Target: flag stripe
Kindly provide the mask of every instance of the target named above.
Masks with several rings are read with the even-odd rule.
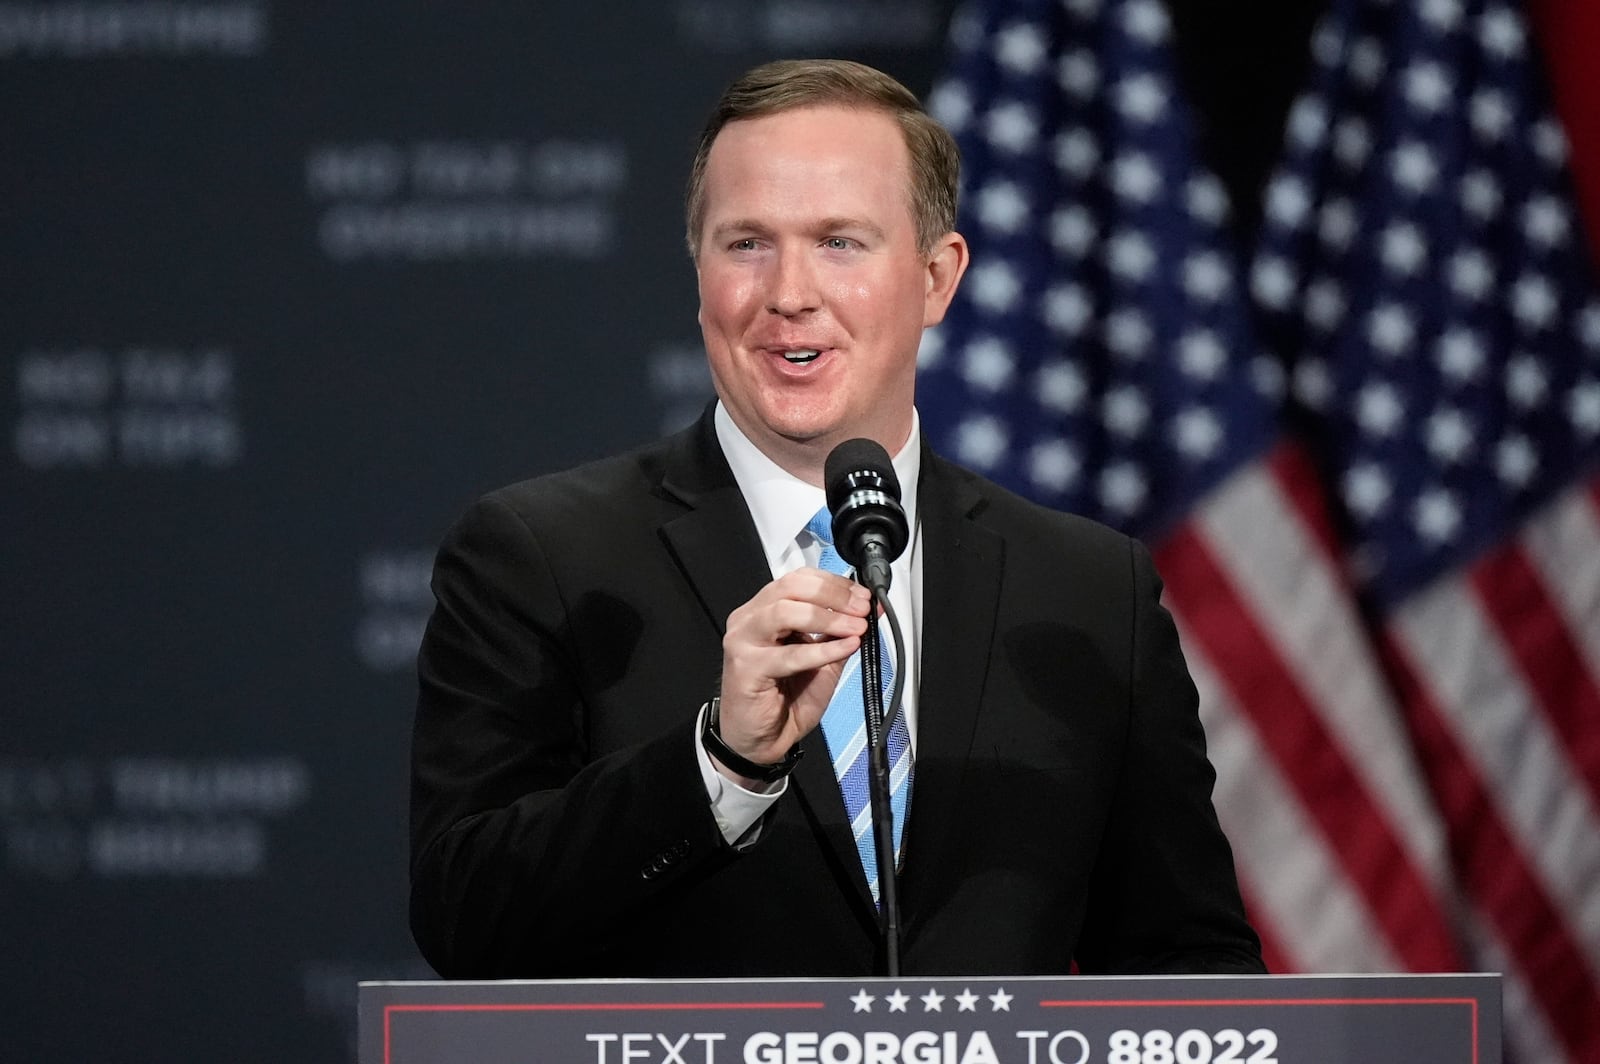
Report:
[[[1427,959],[1420,968],[1448,967],[1455,950],[1437,944],[1433,935],[1413,936],[1414,928],[1434,923],[1429,886],[1342,755],[1295,675],[1291,673],[1210,554],[1207,544],[1196,531],[1185,526],[1176,531],[1158,553],[1159,566],[1176,598],[1187,603],[1197,641],[1255,725],[1264,745],[1281,764],[1295,766],[1291,781],[1327,841],[1338,854],[1391,943],[1408,945],[1403,958],[1415,964],[1414,955]]]
[[[1466,581],[1446,580],[1416,598],[1397,614],[1394,625],[1414,662],[1424,663],[1434,702],[1487,793],[1532,863],[1531,869],[1556,908],[1572,925],[1559,933],[1580,936],[1589,957],[1600,957],[1600,896],[1593,887],[1600,882],[1600,822],[1581,782],[1574,778],[1566,752],[1549,728]]]
[[[1523,549],[1514,540],[1492,551],[1471,570],[1469,578],[1487,617],[1510,655],[1552,732],[1573,765],[1576,786],[1587,786],[1592,808],[1600,801],[1600,694],[1553,600]],[[1600,911],[1600,896],[1595,896],[1596,907]],[[1589,820],[1600,823],[1592,814]]]
[[[1200,518],[1218,561],[1300,680],[1354,772],[1361,776],[1379,808],[1437,894],[1447,891],[1448,874],[1443,833],[1421,784],[1398,711],[1382,679],[1375,656],[1364,638],[1350,595],[1324,542],[1313,530],[1320,504],[1314,485],[1302,482],[1306,463],[1286,456],[1300,449],[1283,444],[1266,464],[1249,466],[1201,505]],[[1435,903],[1433,920],[1412,926],[1412,936],[1422,941],[1418,962],[1438,967],[1461,963],[1442,906]]]
[[[1537,566],[1585,660],[1589,676],[1600,676],[1600,495],[1600,478],[1587,487],[1568,492],[1561,500],[1529,525],[1522,538],[1530,559]]]
[[[1525,978],[1562,1046],[1574,1061],[1594,1060],[1600,1051],[1600,994],[1562,914],[1529,864],[1517,835],[1510,829],[1497,808],[1492,791],[1456,739],[1460,712],[1447,716],[1446,707],[1424,683],[1413,662],[1432,661],[1428,645],[1415,646],[1403,618],[1393,629],[1383,649],[1416,737],[1423,765],[1446,820],[1456,865],[1466,891],[1506,943],[1508,955]]]
[[[1252,723],[1241,711],[1202,650],[1189,649],[1187,658],[1200,698],[1209,754],[1218,773],[1214,799],[1220,820],[1236,852],[1239,877],[1251,899],[1252,919],[1265,918],[1267,927],[1293,927],[1293,935],[1273,947],[1277,960],[1268,962],[1270,970],[1361,971],[1395,969],[1397,961],[1337,853],[1331,852],[1278,763],[1265,751]],[[1171,603],[1185,646],[1194,647],[1198,640],[1179,603]]]

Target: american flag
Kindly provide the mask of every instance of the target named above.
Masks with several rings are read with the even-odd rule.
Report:
[[[1198,164],[1171,53],[1171,25],[1160,0],[1019,2],[969,5],[953,19],[951,70],[929,96],[930,109],[959,136],[965,163],[962,224],[974,263],[946,322],[924,340],[918,404],[936,448],[1043,502],[1100,518],[1152,542],[1200,693],[1222,817],[1272,970],[1318,972],[1490,970],[1504,972],[1508,1056],[1526,1062],[1600,1062],[1600,480],[1600,311],[1568,185],[1565,136],[1550,114],[1524,17],[1504,0],[1333,0],[1314,33],[1310,81],[1290,112],[1282,161],[1265,194],[1263,230],[1241,278],[1220,184]]]

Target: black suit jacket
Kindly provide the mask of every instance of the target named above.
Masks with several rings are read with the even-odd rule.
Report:
[[[771,578],[748,509],[721,454],[709,415],[685,432],[630,454],[505,488],[482,499],[449,533],[435,564],[435,609],[419,656],[420,696],[414,736],[412,927],[425,956],[445,978],[640,976],[870,975],[880,970],[876,917],[819,728],[753,847],[728,847],[713,820],[692,746],[697,711],[717,689],[724,619]],[[1243,917],[1229,850],[1209,802],[1213,780],[1188,674],[1147,553],[1134,541],[1094,523],[1033,505],[928,453],[918,496],[925,557],[916,775],[904,845],[902,970],[907,974],[1066,974],[1075,962],[1083,972],[1260,972],[1257,940]]]

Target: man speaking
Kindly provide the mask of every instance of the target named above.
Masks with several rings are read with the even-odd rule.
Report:
[[[699,282],[699,317],[718,402],[689,430],[628,454],[490,493],[451,529],[435,564],[436,607],[420,652],[412,802],[412,927],[424,955],[445,978],[844,976],[881,974],[880,895],[871,816],[863,810],[860,646],[873,612],[868,593],[844,575],[824,501],[824,464],[838,444],[861,437],[883,446],[902,489],[909,541],[892,568],[891,603],[905,633],[904,661],[886,654],[882,671],[906,692],[888,735],[904,974],[1261,972],[1259,945],[1243,916],[1229,849],[1215,818],[1196,696],[1146,551],[1104,527],[1028,503],[925,450],[912,403],[921,330],[940,321],[969,261],[954,224],[959,164],[954,141],[898,82],[856,63],[794,60],[759,67],[728,88],[703,132],[687,192],[688,239]]]

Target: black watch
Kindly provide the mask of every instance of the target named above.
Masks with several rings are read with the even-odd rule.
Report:
[[[794,744],[782,760],[774,764],[758,764],[734,752],[722,739],[719,729],[720,697],[714,697],[709,702],[701,734],[701,742],[706,751],[729,769],[745,778],[758,780],[765,783],[774,783],[786,777],[793,769],[803,754],[803,750],[799,743]]]

